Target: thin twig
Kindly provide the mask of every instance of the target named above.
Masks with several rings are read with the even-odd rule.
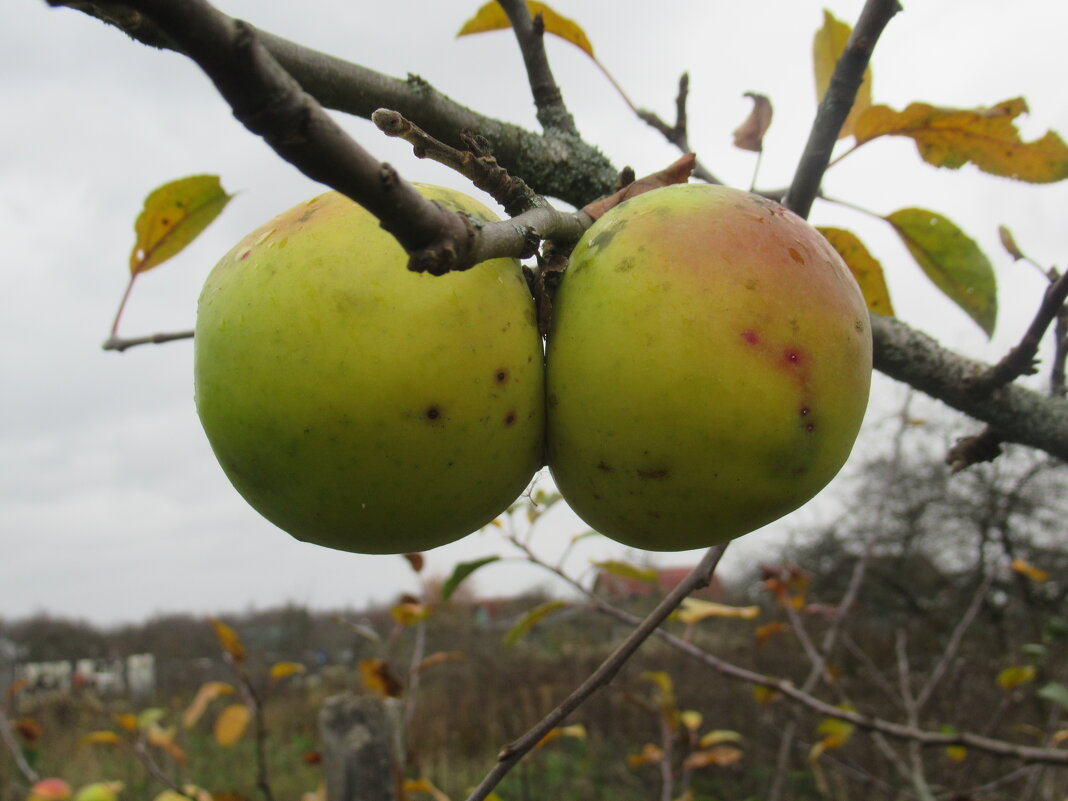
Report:
[[[0,737],[11,754],[16,765],[22,774],[31,785],[39,781],[40,777],[26,760],[21,748],[13,735],[10,722],[3,709],[0,709]]]
[[[872,50],[885,27],[900,7],[897,0],[867,0],[844,50],[836,65],[829,85],[819,105],[809,137],[782,205],[807,219],[829,162],[832,151],[842,127],[853,105],[871,57]]]
[[[967,609],[956,625],[938,662],[916,698],[915,703],[917,715],[925,708],[956,657],[964,636],[979,612],[993,582],[995,571],[991,570],[986,575],[978,588]]]
[[[979,396],[984,396],[1024,375],[1031,375],[1036,372],[1035,359],[1041,341],[1049,327],[1063,310],[1068,293],[1068,270],[1046,288],[1041,302],[1033,320],[1023,335],[1018,345],[1014,347],[996,364],[973,380],[971,390]]]
[[[274,801],[273,793],[269,779],[266,752],[267,729],[265,719],[262,698],[245,670],[230,652],[224,652],[224,659],[237,679],[239,688],[245,704],[252,713],[254,730],[256,774],[256,785],[267,801]]]
[[[475,137],[468,137],[469,149],[460,150],[438,140],[407,119],[398,112],[386,109],[378,109],[371,115],[372,122],[386,135],[403,139],[413,146],[414,155],[420,158],[429,158],[447,166],[469,179],[475,186],[491,195],[505,210],[511,218],[534,208],[547,205],[546,201],[535,193],[522,179],[511,176],[477,141]]]
[[[198,801],[182,789],[180,784],[171,779],[163,770],[156,761],[147,746],[143,733],[133,745],[133,751],[150,775],[157,781],[169,790],[177,795],[190,801]]]
[[[575,135],[577,130],[573,117],[568,110],[551,70],[544,44],[544,21],[539,13],[532,18],[525,0],[497,0],[509,19],[522,55],[537,112],[537,119],[547,133],[554,132]]]
[[[688,125],[687,104],[689,88],[689,74],[684,72],[680,77],[678,92],[676,98],[676,120],[674,125],[668,125],[656,113],[644,108],[637,108],[624,96],[628,104],[638,117],[663,135],[667,141],[675,145],[683,154],[692,152],[688,137]],[[694,176],[710,184],[721,184],[722,182],[717,178],[699,161],[695,161]]]
[[[186,331],[166,332],[139,337],[129,338],[111,337],[102,344],[102,349],[122,352],[132,347],[149,344],[161,344],[174,341],[193,338],[195,333],[191,330]]]
[[[698,564],[685,579],[670,592],[644,620],[634,618],[635,629],[585,681],[541,721],[520,738],[502,749],[498,756],[498,762],[466,801],[483,801],[504,777],[546,734],[599,689],[608,684],[630,657],[691,592],[710,583],[712,575],[726,547],[722,544],[709,549]]]

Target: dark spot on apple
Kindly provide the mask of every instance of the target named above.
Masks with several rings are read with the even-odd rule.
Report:
[[[160,221],[161,225],[166,226],[170,224],[170,219],[166,217],[162,217]]]
[[[814,431],[815,429],[815,424],[811,422],[810,422],[805,425],[805,430],[810,433]]]
[[[803,417],[807,416],[810,412],[810,411],[809,407],[805,406],[803,406],[799,411],[800,415]]]
[[[509,376],[509,371],[505,368],[502,367],[497,369],[494,376],[496,383],[500,385],[504,384],[508,380]]]
[[[637,472],[638,477],[642,479],[649,480],[664,479],[669,475],[669,471],[665,468],[655,468],[651,469],[638,469]]]
[[[796,262],[800,264],[804,264],[805,260],[801,254],[794,248],[790,247],[792,248],[788,248],[788,252],[791,258]]]
[[[623,258],[616,266],[615,271],[624,272],[630,271],[635,265],[635,260],[631,258]]]
[[[751,345],[759,344],[760,340],[758,334],[751,330],[743,331],[741,335],[745,341]]]
[[[610,227],[602,231],[590,241],[589,247],[590,249],[607,247],[616,235],[616,228]]]
[[[302,213],[300,217],[297,218],[297,223],[302,223],[306,222],[312,218],[317,212],[318,208],[314,207],[310,207]]]
[[[788,348],[783,353],[783,361],[787,363],[787,365],[793,366],[800,365],[802,361],[802,354],[797,348]]]
[[[592,493],[592,497],[596,500],[600,500],[602,496],[600,494],[596,493]]]
[[[662,515],[658,511],[652,510],[647,510],[647,515],[652,518],[657,520],[661,519]]]
[[[426,409],[425,414],[426,419],[433,421],[438,420],[441,415],[441,411],[437,405],[431,405]]]
[[[603,460],[598,462],[597,467],[599,469],[606,472],[614,472],[615,468],[607,463]]]
[[[244,260],[248,258],[251,252],[251,250],[247,250],[240,256],[240,260]]]
[[[506,415],[504,419],[504,425],[509,426],[513,425],[516,419],[516,413],[514,409],[509,411]]]

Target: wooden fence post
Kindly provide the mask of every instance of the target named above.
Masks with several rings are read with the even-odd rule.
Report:
[[[398,710],[395,703],[377,696],[344,694],[327,698],[319,712],[320,740],[327,801],[397,801],[400,774]]]

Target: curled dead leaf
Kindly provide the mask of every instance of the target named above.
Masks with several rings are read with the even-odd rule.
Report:
[[[770,126],[772,119],[772,108],[769,98],[765,95],[753,92],[746,92],[744,96],[752,99],[754,104],[750,113],[746,119],[733,133],[733,144],[740,149],[760,153],[763,149],[763,138]]]

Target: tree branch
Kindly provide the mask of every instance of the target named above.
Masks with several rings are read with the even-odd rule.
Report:
[[[0,738],[4,743],[19,770],[25,779],[32,784],[40,780],[40,776],[26,760],[22,750],[12,732],[10,722],[4,710],[0,707]]]
[[[901,9],[897,0],[867,0],[851,36],[833,72],[829,86],[819,105],[809,137],[789,189],[782,204],[804,218],[808,217],[812,203],[817,194],[840,131],[852,107],[869,63],[872,51],[883,30],[895,13]]]
[[[982,373],[987,365],[946,350],[930,337],[894,319],[872,314],[871,319],[875,347],[874,362],[876,369],[925,393],[968,415],[985,422],[997,429],[1004,439],[1037,448],[1068,462],[1068,400],[1046,396],[1016,385],[1005,386],[987,398],[977,398],[970,390],[972,377]]]
[[[520,738],[502,749],[496,764],[466,801],[483,801],[504,777],[550,730],[561,722],[597,690],[608,684],[624,664],[650,635],[660,631],[658,627],[692,591],[708,585],[719,561],[727,546],[723,544],[709,549],[689,575],[670,592],[644,620],[633,618],[634,630],[585,681],[541,721]]]
[[[689,88],[689,74],[684,72],[680,77],[678,91],[676,98],[676,120],[673,126],[667,124],[656,113],[644,108],[635,108],[624,94],[624,98],[638,117],[663,135],[671,143],[684,153],[692,153],[688,137],[688,125],[687,104]],[[694,176],[710,184],[723,184],[699,161],[695,160]]]
[[[404,81],[298,44],[277,35],[257,30],[257,34],[264,47],[295,80],[324,107],[368,119],[379,108],[394,109],[441,141],[462,149],[461,131],[474,132],[485,138],[495,157],[511,174],[521,176],[541,195],[558,198],[578,208],[613,190],[618,172],[603,155],[576,135],[558,134],[550,138],[481,114],[456,102],[415,75]],[[63,4],[118,27],[134,39],[154,47],[185,52],[173,38],[151,19],[123,3],[70,0]]]
[[[497,0],[509,19],[522,55],[537,112],[537,119],[547,133],[560,132],[577,136],[578,132],[573,117],[567,109],[561,91],[552,74],[544,44],[544,23],[541,13],[532,18],[525,0]]]

